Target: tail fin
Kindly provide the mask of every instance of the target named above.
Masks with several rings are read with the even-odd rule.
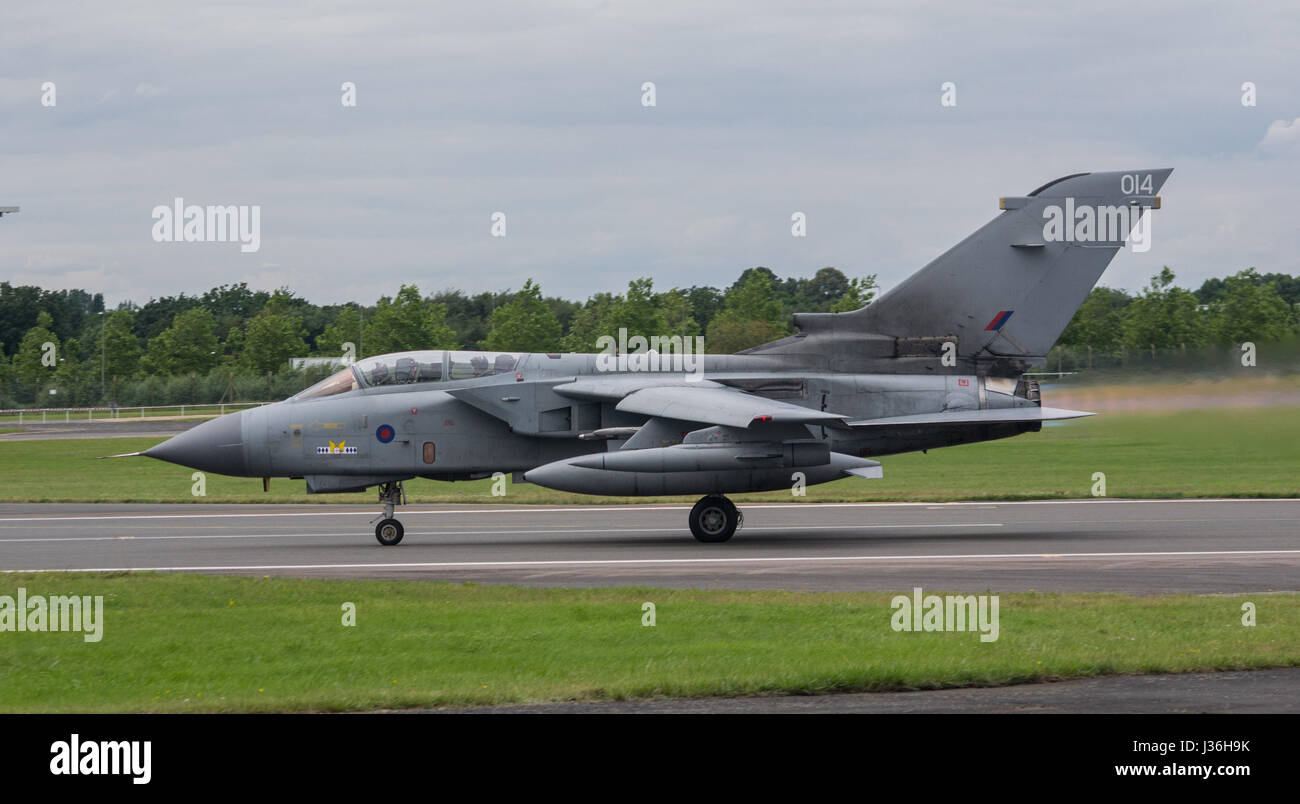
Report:
[[[1133,232],[1144,210],[1159,207],[1158,193],[1173,169],[1076,174],[1055,180],[1022,197],[1002,198],[1000,215],[865,308],[846,314],[797,314],[794,321],[806,335],[823,335],[840,342],[857,339],[870,342],[878,355],[883,341],[893,341],[895,357],[918,355],[935,344],[956,339],[958,356],[967,360],[1005,361],[1014,365],[1029,366],[1045,357],[1129,234],[1148,236],[1149,228]],[[760,346],[754,352],[770,351]]]

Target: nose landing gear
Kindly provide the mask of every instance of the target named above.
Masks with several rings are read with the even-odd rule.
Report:
[[[722,495],[710,495],[699,500],[691,510],[688,521],[692,533],[697,540],[704,543],[720,543],[728,541],[744,519],[734,504]]]
[[[375,530],[376,537],[380,544],[386,546],[394,546],[401,542],[404,535],[404,527],[397,519],[393,518],[394,510],[396,505],[405,504],[405,496],[401,481],[391,481],[379,485],[379,500],[384,506],[384,513]]]

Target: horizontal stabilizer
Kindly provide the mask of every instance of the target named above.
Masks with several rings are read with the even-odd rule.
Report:
[[[1089,412],[1041,407],[1021,407],[996,409],[951,411],[935,413],[887,417],[847,422],[848,426],[856,428],[928,425],[955,425],[1050,421],[1076,418],[1095,415]]]
[[[883,478],[883,469],[881,463],[874,461],[868,461],[868,465],[860,466],[843,470],[845,474],[870,479],[879,479]]]

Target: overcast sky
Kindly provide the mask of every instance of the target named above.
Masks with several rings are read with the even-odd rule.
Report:
[[[1173,167],[1148,254],[1120,252],[1101,283],[1136,290],[1167,263],[1186,287],[1248,266],[1299,275],[1300,13],[1294,3],[1140,2],[930,4],[715,2],[317,2],[204,5],[150,0],[125,3],[13,3],[0,21],[0,206],[21,205],[22,213],[0,219],[0,280],[103,292],[110,305],[244,281],[261,290],[287,285],[316,303],[373,300],[413,281],[426,293],[453,286],[468,292],[517,288],[530,276],[549,294],[579,299],[652,275],[657,287],[729,284],[744,268],[766,264],[779,275],[809,276],[825,264],[892,286],[997,214],[997,200],[1075,172]],[[261,250],[242,254],[237,243],[156,243],[150,211],[178,196],[193,204],[260,204]],[[790,236],[790,215],[807,214],[807,238]],[[957,107],[940,106],[941,84],[956,84]],[[507,237],[489,235],[495,211],[506,212]],[[344,81],[358,87],[355,108],[340,104]],[[642,106],[642,84],[656,84],[656,107]],[[1257,86],[1257,107],[1242,106],[1242,86]],[[57,106],[40,103],[46,81],[55,82]]]

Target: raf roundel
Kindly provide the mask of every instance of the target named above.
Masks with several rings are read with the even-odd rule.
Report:
[[[377,439],[382,443],[388,443],[392,441],[395,435],[394,428],[390,425],[384,424],[379,427],[376,432]]]

